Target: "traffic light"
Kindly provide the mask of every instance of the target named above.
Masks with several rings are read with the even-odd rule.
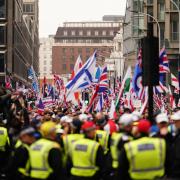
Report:
[[[157,37],[149,36],[142,39],[141,38],[142,52],[142,80],[143,86],[147,86],[150,85],[154,86],[159,85],[159,50],[158,39]]]

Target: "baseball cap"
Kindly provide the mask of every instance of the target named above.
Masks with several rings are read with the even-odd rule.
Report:
[[[118,123],[124,125],[124,126],[128,126],[128,125],[132,124],[133,121],[132,114],[128,114],[126,113],[122,115],[119,119]]]
[[[168,123],[169,121],[167,114],[163,113],[159,114],[156,116],[156,123],[160,123],[164,122]]]
[[[96,125],[91,121],[86,121],[82,126],[82,128],[81,129],[85,132],[92,131],[90,130],[95,130],[96,129]]]
[[[138,111],[133,111],[132,114],[133,121],[138,121],[141,117],[141,113]]]
[[[72,118],[68,116],[63,116],[61,119],[62,124],[63,123],[66,122],[67,123],[71,123],[72,122]]]
[[[138,127],[138,131],[141,133],[149,133],[151,126],[150,122],[146,119],[141,119],[143,120],[140,120],[137,126]]]
[[[86,121],[88,118],[89,117],[85,114],[81,114],[80,113],[79,118],[81,121]]]
[[[178,111],[174,113],[171,117],[172,120],[176,121],[180,120],[180,111]]]
[[[22,130],[21,129],[20,136],[26,135],[24,134],[30,135],[34,133],[35,133],[35,129],[33,127],[29,126],[28,127],[24,127]]]

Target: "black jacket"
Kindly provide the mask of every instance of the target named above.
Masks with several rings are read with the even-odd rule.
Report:
[[[169,176],[173,178],[175,178],[180,179],[180,129],[177,134],[174,138],[171,149],[171,171]]]

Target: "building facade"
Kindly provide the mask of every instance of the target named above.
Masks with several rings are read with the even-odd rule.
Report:
[[[123,29],[121,28],[116,34],[113,40],[113,50],[110,55],[110,57],[105,59],[105,63],[107,64],[108,73],[110,81],[113,82],[115,81],[113,80],[117,78],[121,80],[122,76],[123,78],[124,70],[124,64],[123,49]]]
[[[39,57],[39,65],[40,75],[40,79],[43,79],[45,77],[50,80],[53,78],[52,75],[52,48],[54,41],[54,37],[55,36],[51,35],[47,38],[40,38],[40,42]]]
[[[155,36],[160,38],[160,45],[161,48],[165,46],[170,64],[170,68],[176,75],[178,71],[178,65],[179,39],[179,25],[178,10],[173,4],[170,0],[127,0],[126,10],[124,24],[124,32],[123,43],[124,55],[126,59],[125,63],[126,67],[131,64],[133,67],[136,62],[137,54],[137,50],[140,45],[139,39],[146,35],[149,29],[149,25],[152,25],[152,29]],[[180,8],[180,0],[173,0],[177,4]],[[158,23],[160,28],[160,37],[159,36],[159,32]],[[149,16],[154,16],[152,17]]]
[[[111,21],[89,22],[68,22],[64,23],[62,27],[59,27],[56,34],[54,38],[55,40],[52,51],[53,65],[53,73],[58,74],[70,74],[72,71],[76,60],[79,54],[83,60],[85,62],[92,54],[96,49],[98,52],[98,63],[101,65],[105,58],[110,56],[111,52],[113,49],[113,39],[116,33],[122,26],[123,21],[121,17],[121,20],[115,21]]]
[[[25,5],[23,0],[14,0],[10,1],[6,0],[2,0],[0,4],[0,35],[1,39],[0,46],[0,83],[5,83],[5,76],[10,76],[14,84],[18,81],[24,84],[28,84],[28,77],[27,72],[29,67],[32,65],[38,74],[38,49],[39,45],[38,28],[34,31],[34,26],[38,24],[38,18],[36,22],[32,17],[38,17],[35,11],[32,11],[32,16],[29,16],[27,12],[25,11],[23,6]],[[38,7],[38,1],[30,1],[33,5]]]

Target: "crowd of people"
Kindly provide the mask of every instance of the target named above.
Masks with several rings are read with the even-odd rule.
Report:
[[[4,88],[0,88],[0,179],[9,180],[38,180],[42,179],[47,180],[133,180],[148,180],[163,179],[176,180],[180,179],[180,111],[177,107],[171,115],[161,112],[154,114],[154,123],[150,122],[146,116],[141,114],[137,111],[132,112],[128,109],[124,109],[124,113],[118,113],[112,119],[107,112],[103,112],[81,113],[81,107],[76,106],[72,108],[72,104],[67,102],[65,107],[63,103],[47,108],[45,108],[43,112],[39,112],[37,107],[33,105],[30,111],[27,107],[29,97],[25,97],[23,93],[12,92]]]

